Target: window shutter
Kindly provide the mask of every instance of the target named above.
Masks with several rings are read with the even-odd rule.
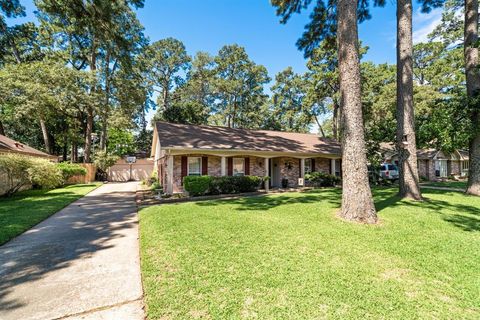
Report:
[[[228,160],[227,164],[227,174],[228,176],[232,176],[233,174],[233,158],[230,157],[226,159]]]
[[[329,164],[329,172],[327,173],[331,174],[335,174],[336,173],[332,173],[332,166],[331,159],[327,159]]]
[[[311,160],[311,172],[315,172],[315,160],[313,157]]]
[[[250,159],[249,157],[245,157],[244,160],[244,164],[245,168],[244,169],[245,175],[250,175]]]
[[[303,160],[299,159],[298,160],[299,174],[299,178],[301,178],[301,170],[302,172],[301,167],[301,161]]]
[[[187,169],[187,156],[182,156],[181,159],[181,185],[183,185],[183,177],[187,176],[188,172],[187,174],[188,167]]]
[[[208,157],[202,157],[202,166],[201,171],[202,175],[208,175]]]

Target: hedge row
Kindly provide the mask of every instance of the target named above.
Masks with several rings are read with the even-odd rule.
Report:
[[[341,178],[334,175],[329,174],[321,172],[313,172],[305,175],[305,179],[313,186],[318,187],[333,187],[337,185],[341,182]]]
[[[3,181],[4,193],[8,196],[29,185],[39,188],[51,189],[65,184],[68,179],[75,175],[86,175],[86,169],[77,164],[63,163],[54,163],[46,159],[39,158],[15,154],[0,154],[0,173],[5,175],[7,181]]]
[[[258,190],[264,180],[263,178],[256,176],[223,176],[219,177],[209,176],[187,176],[183,178],[184,189],[192,196],[212,195],[223,194],[229,194],[249,192],[253,192]]]

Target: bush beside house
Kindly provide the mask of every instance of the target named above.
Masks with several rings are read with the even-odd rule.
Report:
[[[249,192],[255,192],[260,188],[263,178],[256,176],[222,176],[218,177],[212,176],[187,176],[183,178],[184,189],[192,196],[212,195],[223,194],[231,194]]]
[[[79,165],[63,163],[56,163],[52,162],[47,159],[12,153],[0,154],[0,175],[2,175],[1,194],[9,196],[18,191],[32,187],[46,189],[51,189],[65,184],[70,177],[78,175],[85,175],[86,170]]]
[[[341,178],[337,176],[329,174],[322,172],[313,172],[305,175],[305,178],[312,186],[317,187],[333,187],[337,185],[341,182]]]

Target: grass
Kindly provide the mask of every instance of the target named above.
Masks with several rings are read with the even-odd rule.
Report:
[[[442,187],[451,188],[455,188],[466,189],[467,185],[467,181],[445,181],[443,182],[430,182],[424,183],[421,185],[427,186]]]
[[[480,275],[479,271],[480,251],[480,199],[455,192],[424,190],[424,194],[429,200],[422,203],[400,200],[395,195],[395,189],[375,189],[375,200],[381,221],[378,225],[370,226],[346,222],[336,217],[340,200],[340,190],[325,189],[304,193],[292,193],[251,198],[165,205],[145,208],[140,211],[140,235],[143,279],[148,319],[320,319],[324,318],[345,319],[371,318],[378,319],[478,319],[480,315]]]
[[[82,184],[72,185],[52,190],[29,190],[19,192],[10,197],[4,197],[0,198],[0,245],[29,229],[74,201],[80,198],[100,185],[98,182],[93,184]]]

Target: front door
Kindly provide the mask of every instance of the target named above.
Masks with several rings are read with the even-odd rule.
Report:
[[[280,187],[281,178],[280,175],[280,168],[279,159],[269,159],[270,163],[269,164],[270,187]]]

